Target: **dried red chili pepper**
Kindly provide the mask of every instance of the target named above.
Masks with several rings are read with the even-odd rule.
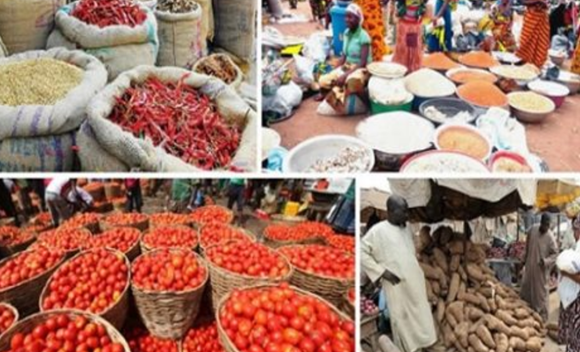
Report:
[[[141,24],[145,21],[147,16],[145,12],[141,10],[135,2],[128,0],[80,0],[73,10],[71,15],[88,24],[96,25],[101,28],[114,25],[126,25],[133,27]]]

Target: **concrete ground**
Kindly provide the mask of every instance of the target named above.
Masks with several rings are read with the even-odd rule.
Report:
[[[565,104],[542,124],[526,126],[528,146],[531,152],[536,154],[546,161],[551,171],[569,171],[580,170],[580,139],[577,134],[580,129],[580,121],[578,111],[580,111],[580,94],[567,98]],[[270,126],[282,136],[282,146],[289,149],[309,138],[320,135],[329,134],[341,134],[354,135],[356,124],[367,116],[343,117],[335,117],[319,116],[316,112],[318,103],[311,98],[303,101],[290,119]],[[290,36],[307,38],[312,33],[323,29],[320,24],[312,22],[304,23],[280,24],[271,25],[286,35]],[[286,13],[299,14],[311,18],[310,8],[308,2],[300,1],[297,10],[291,10],[287,1],[282,4]]]

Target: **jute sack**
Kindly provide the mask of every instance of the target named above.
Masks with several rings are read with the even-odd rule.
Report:
[[[237,1],[221,0],[214,1],[215,6],[214,10],[216,27],[215,32],[215,44],[223,48],[241,58],[247,60],[252,60],[255,56],[256,18],[257,12],[256,7],[257,2],[253,0],[241,0]]]
[[[208,40],[213,42],[214,36],[215,26],[214,17],[214,13],[212,0],[199,0],[195,1],[202,7],[202,36]],[[207,55],[206,51],[203,55]]]
[[[0,58],[8,56],[9,54],[6,47],[3,42],[1,36],[0,39]]]
[[[81,49],[98,58],[105,66],[108,72],[108,77],[110,81],[123,72],[140,65],[154,65],[156,60],[159,47],[157,32],[157,22],[152,10],[145,5],[138,3],[139,7],[148,15],[143,24],[134,27],[118,25],[101,28],[87,24],[70,15],[78,3],[78,1],[62,7],[56,12],[56,27],[49,37],[47,47],[61,47]]]
[[[220,80],[204,75],[200,75],[180,68],[141,66],[122,74],[114,81],[105,87],[91,102],[87,109],[87,121],[78,134],[77,139],[81,164],[84,171],[130,171],[159,172],[202,171],[167,153],[161,148],[155,147],[150,140],[137,138],[131,133],[123,131],[121,127],[111,122],[108,118],[116,103],[116,97],[120,97],[131,84],[145,81],[149,77],[154,76],[163,81],[177,81],[187,74],[184,83],[199,90],[215,102],[219,112],[229,123],[238,125],[243,131],[239,147],[231,164],[244,171],[256,171],[257,139],[257,115],[232,88],[226,85]]]
[[[63,98],[52,105],[30,105],[14,106],[0,105],[0,141],[10,138],[46,136],[65,133],[78,128],[86,117],[86,107],[93,96],[106,85],[106,71],[102,64],[95,58],[81,51],[72,51],[62,48],[57,48],[46,51],[32,51],[11,56],[7,58],[0,59],[0,66],[11,63],[29,59],[42,58],[51,58],[69,63],[81,68],[84,72],[82,80],[78,86],[74,88]]]
[[[65,4],[65,0],[0,0],[0,34],[9,53],[14,54],[32,50],[45,49],[46,45],[47,39],[54,26],[54,16],[58,8]]]
[[[172,13],[164,11],[155,10],[154,12],[158,22],[159,52],[157,59],[157,66],[176,66],[190,69],[195,62],[202,57],[207,50],[207,42],[201,33],[202,8],[198,5],[194,10],[188,13]]]
[[[6,139],[0,142],[0,172],[68,172],[73,171],[73,164],[74,156],[73,147],[75,144],[75,132],[69,132],[64,134],[27,138],[14,138]]]

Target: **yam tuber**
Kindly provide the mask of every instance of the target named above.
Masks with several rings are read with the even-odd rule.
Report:
[[[504,323],[493,315],[488,314],[484,317],[486,317],[487,326],[491,331],[500,332],[506,334],[506,335],[511,336],[511,332],[509,327]]]
[[[445,226],[438,228],[438,231],[441,231],[441,235],[439,237],[439,246],[444,247],[452,240],[453,236],[453,231],[450,227],[446,226]]]
[[[474,321],[475,321],[483,317],[484,317],[484,312],[478,308],[474,307],[469,307],[468,309],[467,307],[466,315],[469,320]]]
[[[445,314],[446,307],[445,302],[441,299],[439,299],[437,303],[436,314],[436,320],[439,324],[440,323],[443,321]]]
[[[468,322],[463,322],[456,326],[454,331],[457,339],[459,341],[463,348],[468,348],[469,344],[468,339],[469,332],[468,334],[469,324]]]
[[[500,309],[496,311],[495,316],[501,320],[508,325],[516,325],[518,321],[508,312],[505,310]]]
[[[461,259],[460,255],[453,255],[450,261],[449,268],[450,272],[457,272],[461,263]]]
[[[437,298],[434,293],[433,290],[431,283],[429,280],[425,280],[426,291],[428,300],[429,302],[433,303]]]
[[[445,254],[442,250],[438,248],[434,248],[433,251],[433,261],[436,265],[437,266],[442,269],[444,273],[448,273],[449,272],[449,268],[447,260],[447,256]]]
[[[421,262],[419,263],[424,273],[426,278],[433,280],[438,280],[440,279],[439,274],[440,276],[439,271],[435,270],[436,269],[432,266],[428,264]]]
[[[456,340],[455,334],[454,334],[452,329],[448,323],[444,323],[442,328],[443,336],[443,340],[446,347],[449,348],[453,346]]]
[[[531,315],[526,309],[522,308],[516,308],[514,312],[514,317],[518,319],[525,319],[531,316]]]
[[[468,338],[469,344],[478,352],[488,352],[489,350],[476,334],[470,334]]]
[[[474,279],[476,281],[482,282],[486,281],[486,276],[478,265],[472,263],[468,263],[466,267],[467,273],[468,274],[470,278]]]
[[[491,349],[495,349],[496,345],[494,340],[490,332],[487,327],[483,324],[480,324],[476,330],[476,334],[479,338],[487,347]]]
[[[460,255],[464,254],[464,242],[460,240],[453,240],[448,246],[449,250],[452,255]]]
[[[453,273],[449,287],[449,290],[446,301],[448,303],[454,302],[456,300],[459,289],[459,288],[461,281],[460,277],[458,273]]]
[[[507,352],[509,347],[509,341],[508,336],[502,333],[498,333],[494,334],[494,339],[496,346],[496,352]]]
[[[419,232],[418,241],[417,252],[419,253],[424,251],[425,249],[430,247],[432,240],[430,234],[430,227],[428,226],[423,226]]]
[[[478,292],[475,293],[475,294],[479,299],[481,303],[480,302],[480,306],[485,312],[489,313],[491,310],[487,300],[485,296]]]
[[[454,317],[456,322],[459,323],[463,322],[465,320],[464,311],[464,302],[460,301],[456,301],[447,305],[446,312],[450,314]]]
[[[432,289],[433,292],[435,296],[440,297],[441,297],[441,291],[442,293],[441,287],[439,281],[430,281],[430,282]]]
[[[494,294],[494,291],[492,287],[486,286],[481,286],[477,291],[487,298],[493,298]]]
[[[518,337],[510,337],[509,340],[509,346],[515,351],[526,351],[526,345],[525,341]]]
[[[466,272],[463,266],[460,265],[457,271],[459,273],[462,280],[463,281],[467,281],[468,279],[468,277]]]
[[[525,341],[529,339],[530,337],[527,332],[523,329],[516,326],[510,326],[509,329],[510,331],[509,336],[512,337],[518,337]]]
[[[462,293],[464,294],[459,293],[458,295],[458,299],[467,303],[470,303],[477,306],[481,308],[480,306],[481,302],[479,296],[478,298],[475,294],[469,293]]]
[[[541,351],[543,346],[543,342],[541,338],[537,337],[533,337],[525,341],[525,346],[528,351],[533,352],[539,352]]]

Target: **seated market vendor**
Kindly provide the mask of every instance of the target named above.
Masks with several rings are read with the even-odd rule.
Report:
[[[371,39],[368,33],[362,28],[363,16],[361,9],[355,4],[351,4],[347,7],[345,20],[348,27],[344,34],[343,52],[338,65],[334,70],[320,77],[319,82],[321,92],[316,98],[317,101],[321,101],[326,98],[327,102],[336,109],[336,104],[344,103],[349,96],[355,94],[365,100],[363,95],[368,79],[368,74],[366,71],[366,65],[372,61],[371,45]]]

